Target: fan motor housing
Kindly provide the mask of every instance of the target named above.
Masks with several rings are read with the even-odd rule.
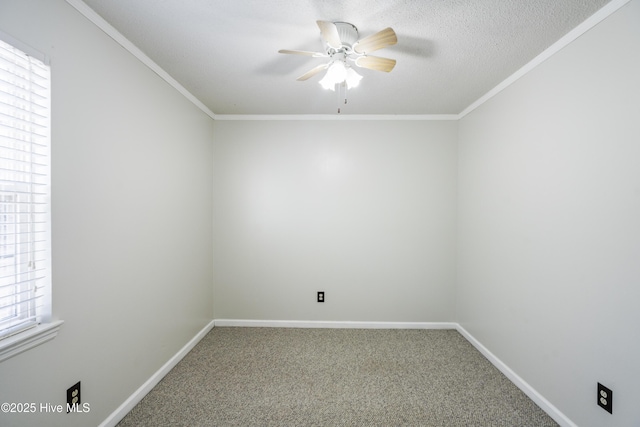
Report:
[[[353,24],[345,22],[334,22],[335,25],[338,31],[339,36],[342,43],[342,49],[345,49],[349,52],[351,52],[353,45],[359,38],[358,30]],[[332,48],[327,47],[328,51]]]

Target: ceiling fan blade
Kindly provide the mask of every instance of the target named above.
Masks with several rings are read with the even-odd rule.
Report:
[[[296,79],[299,81],[303,81],[308,79],[329,67],[329,63],[326,64],[322,64],[316,67],[315,67],[306,73]]]
[[[318,20],[317,24],[321,32],[321,35],[324,41],[331,47],[335,49],[340,49],[342,45],[338,30],[336,26],[333,22],[326,21],[322,21]]]
[[[307,51],[291,50],[282,49],[277,52],[284,54],[292,54],[309,56],[314,57],[327,57],[328,55],[318,52]]]
[[[387,28],[374,34],[366,37],[356,42],[353,47],[354,51],[361,54],[372,52],[379,49],[396,44],[397,42],[397,36],[392,28]]]
[[[396,60],[392,59],[385,58],[372,56],[361,56],[356,59],[355,64],[360,67],[380,71],[389,72],[393,69],[396,64]]]

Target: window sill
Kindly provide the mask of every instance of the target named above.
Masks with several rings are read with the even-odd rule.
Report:
[[[4,339],[0,341],[0,362],[8,359],[27,350],[28,350],[55,338],[61,326],[64,322],[60,320],[48,323],[44,323],[10,337]]]

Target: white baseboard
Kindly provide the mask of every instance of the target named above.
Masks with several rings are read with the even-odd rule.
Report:
[[[215,325],[213,320],[200,331],[168,361],[157,371],[122,404],[99,425],[99,427],[115,427],[119,421],[137,405],[160,381],[172,368],[190,352],[193,348]]]
[[[531,386],[491,352],[466,330],[461,325],[457,324],[457,331],[464,337],[479,351],[499,370],[535,403],[562,427],[578,427],[573,422]]]
[[[373,322],[351,321],[298,321],[276,320],[226,319],[214,319],[206,326],[136,391],[106,419],[98,427],[115,427],[118,422],[155,387],[166,374],[214,327],[268,327],[291,328],[329,328],[352,329],[455,329],[466,339],[499,370],[562,427],[578,427],[574,423],[491,352],[459,324],[454,322]]]
[[[456,329],[458,324],[450,322],[375,322],[353,321],[300,321],[278,320],[261,320],[239,319],[215,319],[215,327],[268,327],[291,328],[322,328],[345,329]]]

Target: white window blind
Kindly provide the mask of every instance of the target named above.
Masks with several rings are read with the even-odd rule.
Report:
[[[48,320],[51,314],[50,281],[50,168],[49,164],[50,118],[50,67],[0,39],[0,339],[4,338]]]

